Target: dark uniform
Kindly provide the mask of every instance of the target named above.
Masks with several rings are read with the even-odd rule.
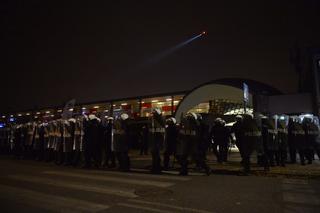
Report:
[[[277,130],[278,134],[278,138],[279,150],[277,156],[277,163],[278,165],[285,166],[285,163],[287,159],[287,155],[288,139],[288,131],[286,127],[286,125],[284,121],[278,121],[278,128]]]
[[[317,152],[319,158],[319,149],[317,149],[318,138],[319,134],[319,130],[317,125],[310,121],[306,121],[304,126],[306,139],[306,144],[305,155],[307,159],[309,164],[311,164],[314,157],[314,147]]]
[[[85,154],[85,167],[89,168],[90,166],[91,168],[91,162],[93,159],[95,167],[99,167],[101,163],[101,149],[100,151],[101,145],[101,127],[99,122],[97,118],[91,118],[93,119],[89,120],[85,128],[86,128],[85,132],[86,136],[86,140],[84,144]]]
[[[129,142],[128,133],[129,129],[127,120],[120,119],[116,119],[114,122],[113,129],[113,140],[111,145],[112,151],[114,151],[116,155],[117,159],[119,163],[119,168],[121,171],[125,171],[125,172],[130,170],[130,160],[128,155],[129,147]]]
[[[262,119],[262,137],[264,152],[267,161],[266,163],[270,166],[274,166],[275,164],[275,156],[279,149],[278,144],[277,133],[277,129],[276,131],[275,126],[272,119]]]
[[[221,122],[217,121],[212,129],[212,133],[211,134],[213,141],[213,151],[216,156],[217,156],[217,160],[219,163],[226,162],[227,160],[228,148],[231,137],[231,133],[227,127]]]
[[[200,168],[205,170],[208,176],[210,173],[210,168],[206,165],[205,161],[206,160],[199,156],[201,156],[199,148],[199,126],[198,122],[194,116],[190,115],[189,115],[184,118],[182,118],[179,131],[177,145],[177,155],[179,159],[179,161],[181,165],[180,175],[188,175],[188,157],[191,156],[196,162],[196,164],[200,166]]]
[[[170,156],[174,156],[176,152],[177,136],[177,129],[176,124],[171,120],[173,119],[169,119],[167,122],[167,126],[165,131],[165,135],[164,152],[164,169],[166,169],[166,171],[169,167]]]
[[[262,140],[261,135],[262,137],[261,131],[258,126],[255,120],[250,116],[245,115],[243,121],[242,129],[243,133],[243,137],[242,152],[243,161],[244,171],[246,174],[250,172],[250,164],[251,166],[250,159],[252,154],[254,150],[260,151],[262,148]]]
[[[165,128],[165,122],[161,115],[156,112],[154,112],[150,122],[149,130],[150,138],[150,151],[152,155],[152,165],[151,172],[154,173],[161,173],[161,165],[160,150],[162,149],[164,140]]]
[[[291,133],[292,135],[292,142],[294,146],[297,150],[299,154],[300,160],[301,165],[305,165],[305,154],[307,146],[306,145],[306,141],[305,132],[302,125],[299,122],[295,121],[294,123],[293,121]]]
[[[296,159],[297,149],[294,142],[294,136],[293,132],[294,126],[294,122],[292,118],[289,119],[288,128],[288,146],[290,158],[290,162],[292,163],[296,163]]]

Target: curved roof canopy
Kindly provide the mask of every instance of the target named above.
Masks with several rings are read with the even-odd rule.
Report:
[[[211,84],[206,84],[198,87],[193,90],[185,96],[181,102],[179,104],[175,113],[175,117],[178,123],[179,121],[180,123],[181,114],[185,115],[189,110],[201,103],[216,99],[225,99],[237,102],[243,102],[243,90],[233,86],[223,85],[222,84],[210,83]],[[249,99],[251,105],[252,98],[252,95],[250,94]]]

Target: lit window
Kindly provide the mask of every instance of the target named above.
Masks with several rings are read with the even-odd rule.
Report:
[[[154,103],[158,102],[158,100],[153,100],[150,102]]]
[[[50,112],[51,111],[46,111],[46,114],[49,114]]]
[[[22,115],[23,114],[18,114],[18,117],[21,117]]]
[[[71,112],[75,109],[72,108],[70,108],[69,111]]]
[[[41,113],[39,112],[35,113],[38,115]]]
[[[126,106],[128,104],[126,103],[121,103],[122,106]]]
[[[92,108],[96,109],[100,108],[100,106],[95,106]]]

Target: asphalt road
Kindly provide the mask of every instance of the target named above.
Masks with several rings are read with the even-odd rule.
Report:
[[[264,176],[240,176],[233,174],[226,175],[220,174],[214,174],[209,177],[201,173],[191,172],[189,176],[178,176],[176,170],[162,175],[150,175],[146,169],[136,169],[129,173],[122,173],[117,171],[77,169],[70,167],[57,166],[51,163],[38,162],[30,160],[15,160],[5,157],[0,158],[0,212],[127,212],[157,212],[161,213],[176,212],[197,212],[201,213],[216,212],[299,212],[319,212],[320,206],[320,180],[316,178],[290,178],[283,176],[268,177]]]

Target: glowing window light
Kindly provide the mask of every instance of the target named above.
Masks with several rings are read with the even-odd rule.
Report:
[[[100,108],[100,106],[95,106],[92,108],[96,109]]]
[[[86,110],[86,107],[82,107],[82,110]]]
[[[113,107],[117,106],[115,105],[117,104],[113,104]]]
[[[165,104],[163,103],[165,102],[159,102],[156,104],[161,105]]]
[[[172,99],[171,98],[167,98],[166,101],[172,101]]]
[[[13,115],[10,115],[10,117],[13,117]]]
[[[2,116],[2,118],[6,118],[6,116]]]
[[[34,116],[34,118],[38,118],[38,116]]]
[[[44,112],[47,114],[48,114],[51,112],[49,111]]]
[[[22,115],[23,114],[18,114],[18,117],[21,117]]]
[[[142,101],[141,103],[144,104],[146,102]]]
[[[126,103],[121,103],[122,107],[123,106],[129,105]]]
[[[173,102],[175,103],[179,103],[179,101],[177,100],[175,101]]]
[[[108,112],[110,110],[104,110],[104,112]]]
[[[29,114],[31,113],[26,113],[27,116],[31,115]]]
[[[69,111],[71,112],[75,109],[72,108],[70,108]]]
[[[39,113],[41,112],[36,112],[37,115],[41,114]]]
[[[150,102],[154,103],[158,102],[158,100],[153,100]]]
[[[53,113],[51,116],[52,117],[54,117]]]

